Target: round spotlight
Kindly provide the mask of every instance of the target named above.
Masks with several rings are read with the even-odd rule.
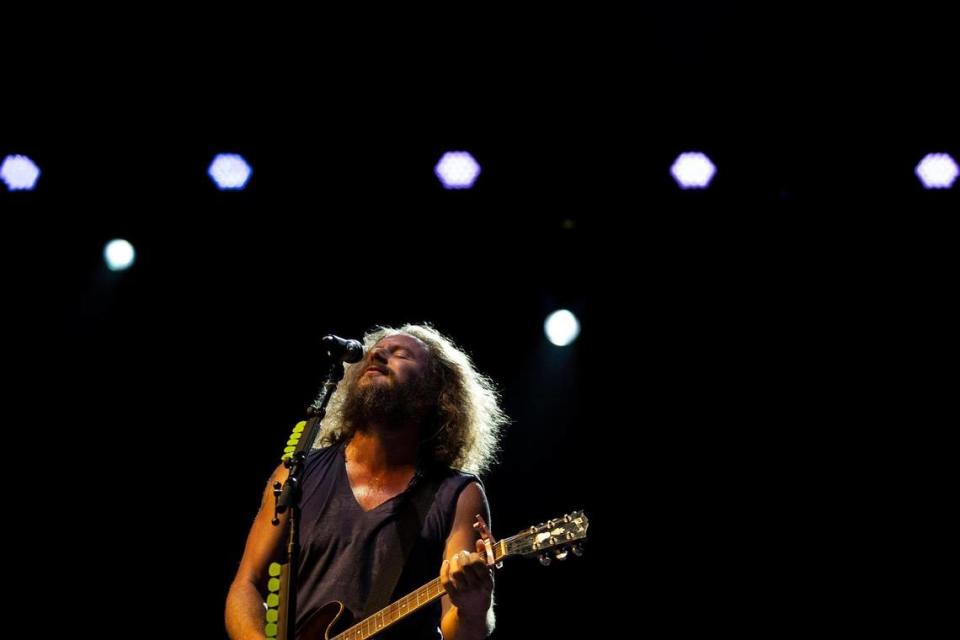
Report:
[[[915,173],[926,189],[948,189],[952,187],[960,171],[957,164],[948,153],[932,153],[926,155],[915,168]]]
[[[129,268],[133,263],[135,259],[135,251],[132,245],[128,241],[121,239],[116,239],[109,242],[104,249],[104,259],[109,269],[113,271],[120,271]]]
[[[452,151],[444,154],[433,170],[445,189],[468,189],[472,187],[481,170],[479,165],[470,153],[465,151]]]
[[[220,190],[240,190],[244,189],[252,173],[252,169],[242,156],[237,154],[218,154],[212,162],[208,170],[208,174]]]
[[[578,337],[580,330],[579,322],[574,314],[567,310],[558,310],[550,315],[546,320],[544,326],[546,335],[549,341],[554,345],[563,347],[569,345]]]
[[[40,174],[40,170],[37,166],[29,157],[21,155],[8,155],[4,159],[0,168],[0,178],[7,186],[10,191],[20,190],[33,190]]]
[[[706,155],[700,152],[690,152],[680,154],[671,167],[670,172],[681,189],[703,189],[708,187],[716,172],[716,167]]]

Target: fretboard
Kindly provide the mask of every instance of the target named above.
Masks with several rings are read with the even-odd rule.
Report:
[[[365,640],[372,637],[383,630],[443,596],[445,592],[438,577],[330,639],[331,640]],[[494,561],[497,562],[506,556],[506,540],[501,540],[493,545]]]
[[[370,616],[331,639],[332,640],[366,640],[421,608],[433,602],[445,594],[439,578],[435,579]]]

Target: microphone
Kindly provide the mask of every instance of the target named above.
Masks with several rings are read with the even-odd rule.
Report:
[[[348,363],[354,363],[360,361],[364,354],[363,346],[359,341],[350,339],[344,339],[334,335],[327,335],[322,338],[321,342],[328,357],[334,360],[339,360]]]

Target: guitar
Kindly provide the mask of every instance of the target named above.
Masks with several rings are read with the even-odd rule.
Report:
[[[445,592],[438,577],[379,611],[354,624],[350,624],[349,615],[340,601],[329,602],[309,615],[297,635],[297,640],[366,640],[443,596]],[[547,565],[554,559],[565,560],[571,552],[578,556],[583,554],[582,542],[585,538],[589,523],[582,511],[577,511],[532,527],[511,537],[494,542],[490,538],[481,518],[475,527],[479,529],[487,550],[487,566],[499,568],[506,557],[538,557],[542,564]]]

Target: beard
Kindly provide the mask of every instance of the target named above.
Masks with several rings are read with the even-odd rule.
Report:
[[[401,425],[413,422],[417,423],[423,421],[435,403],[435,398],[429,387],[421,380],[413,380],[402,387],[376,380],[361,387],[359,377],[351,381],[342,409],[344,421],[354,429],[369,422],[379,422],[384,424]]]

